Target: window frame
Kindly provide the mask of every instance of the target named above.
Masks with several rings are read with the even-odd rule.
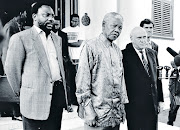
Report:
[[[174,0],[152,0],[152,19],[154,22],[154,31],[152,36],[153,38],[164,39],[174,40],[173,33],[174,29],[173,31],[173,27],[174,11]],[[168,10],[163,10],[168,8],[163,8],[163,4],[170,4],[170,9]],[[168,11],[170,19],[169,18],[169,23],[167,23],[167,19],[165,19],[169,16],[166,16],[166,13]],[[158,3],[156,2],[160,2],[160,5],[157,5],[161,7],[155,7],[155,3]],[[167,34],[165,34],[168,27],[169,29],[169,35]],[[160,13],[154,12],[157,11],[162,10],[161,11]],[[156,30],[160,31],[160,33],[156,31]],[[158,14],[155,16],[153,15]],[[161,17],[160,18],[160,19],[157,18]],[[165,25],[166,23],[168,25]],[[162,12],[165,11],[166,11],[166,12]],[[165,24],[164,23],[165,20]],[[156,28],[157,26],[157,30]],[[155,19],[156,18],[158,19]],[[157,25],[158,24],[160,25]]]

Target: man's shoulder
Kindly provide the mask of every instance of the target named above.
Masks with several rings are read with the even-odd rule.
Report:
[[[67,33],[63,32],[62,30],[58,30],[58,35],[61,36],[67,36]]]
[[[153,56],[157,56],[157,52],[154,50],[150,48],[146,48],[146,51],[152,55]]]
[[[32,31],[32,28],[31,28],[24,30],[17,33],[11,36],[14,37],[23,37],[28,38],[30,35]]]
[[[126,46],[126,48],[122,50],[123,55],[125,53],[126,53],[130,52],[132,49],[133,48],[132,43],[128,43]]]
[[[157,47],[159,46],[153,41],[151,41],[151,44]]]
[[[91,39],[85,40],[85,44],[89,46],[93,46],[91,47],[98,45],[99,38],[97,37]]]

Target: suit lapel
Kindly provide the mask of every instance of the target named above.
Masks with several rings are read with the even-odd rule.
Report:
[[[154,42],[151,41],[152,49],[155,50],[155,47]]]
[[[64,81],[65,79],[64,74],[65,76],[64,71],[63,65],[62,52],[62,46],[61,42],[63,41],[58,40],[57,37],[56,38],[54,34],[52,34],[52,39],[55,47],[58,60],[59,67],[60,69],[61,75]]]
[[[132,53],[133,58],[132,58],[138,66],[142,66],[140,67],[142,68],[146,71],[144,68],[143,64],[141,60],[138,55],[133,46],[132,47],[132,51],[131,49]]]
[[[145,73],[145,76],[146,74],[149,78],[147,71],[146,71],[142,62],[138,55],[133,46],[129,49],[131,49],[132,55],[131,54],[132,58],[132,59],[134,62],[138,67],[139,71],[142,71],[140,72]]]
[[[51,74],[48,60],[46,54],[45,50],[40,37],[36,30],[34,30],[36,29],[32,27],[32,38],[34,42],[33,44],[35,48],[38,55],[39,60],[42,66],[51,79],[52,79],[52,78]]]
[[[155,63],[156,57],[154,57],[154,56],[151,51],[150,52],[147,48],[146,50],[146,53],[149,64],[150,69],[152,77],[155,78],[156,72],[156,61]]]

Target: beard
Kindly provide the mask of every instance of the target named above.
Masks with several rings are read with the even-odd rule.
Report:
[[[39,26],[39,28],[43,30],[46,34],[49,34],[52,29],[51,25],[50,27],[51,23],[52,22],[47,22],[41,23],[43,22],[38,22]]]

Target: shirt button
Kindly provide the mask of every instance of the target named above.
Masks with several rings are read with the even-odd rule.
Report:
[[[52,93],[49,94],[52,95]]]

